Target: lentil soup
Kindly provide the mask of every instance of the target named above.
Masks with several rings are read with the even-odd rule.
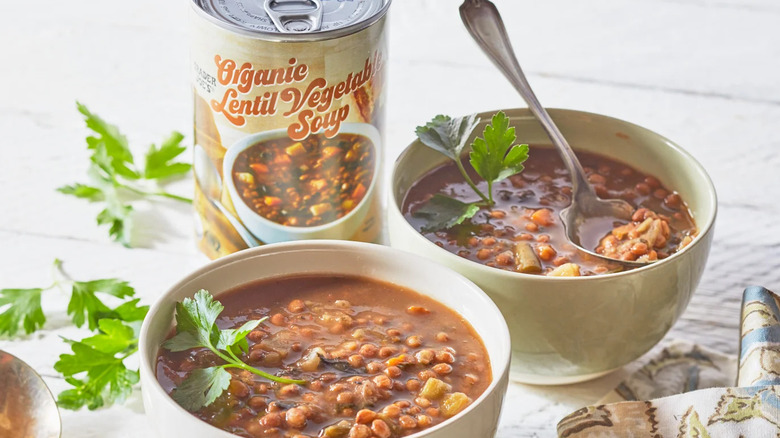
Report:
[[[311,275],[287,277],[253,283],[219,295],[225,309],[216,322],[221,329],[238,327],[248,320],[270,317],[248,335],[249,349],[242,359],[251,365],[276,375],[306,380],[306,385],[286,385],[268,381],[246,371],[231,369],[232,378],[229,388],[213,404],[194,413],[199,418],[229,432],[246,437],[275,437],[384,438],[408,436],[444,421],[460,412],[483,393],[492,381],[490,364],[484,345],[468,322],[444,305],[410,290],[391,284],[354,276]],[[197,349],[176,353],[160,348],[157,360],[157,379],[170,395],[192,370],[221,363],[209,350]]]
[[[483,207],[470,220],[446,230],[423,231],[425,220],[415,216],[415,210],[436,193],[467,202],[478,202],[477,196],[464,180],[454,163],[448,163],[432,170],[413,185],[404,198],[402,211],[407,221],[427,238],[442,248],[472,261],[508,271],[555,276],[573,276],[603,274],[620,270],[620,265],[603,261],[579,251],[568,241],[558,213],[570,204],[572,188],[568,172],[556,150],[532,145],[524,171],[494,185],[496,204],[491,208]],[[589,180],[599,197],[624,199],[637,209],[630,222],[615,221],[602,228],[588,229],[582,237],[583,243],[591,241],[596,252],[618,259],[646,261],[665,258],[689,244],[698,231],[687,206],[678,193],[662,185],[659,180],[618,161],[594,153],[576,152]],[[482,191],[488,187],[467,164],[465,167]]]
[[[353,210],[365,197],[374,177],[375,159],[375,147],[367,137],[354,134],[340,134],[331,140],[322,135],[314,135],[303,141],[293,141],[286,137],[259,143],[246,149],[239,154],[233,166],[233,178],[236,188],[244,203],[259,215],[282,225],[297,227],[309,227],[325,224],[341,218]]]

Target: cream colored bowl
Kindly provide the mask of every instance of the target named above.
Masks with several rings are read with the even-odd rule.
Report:
[[[243,138],[228,148],[223,161],[224,184],[239,218],[251,233],[265,243],[276,243],[294,240],[317,239],[349,239],[358,232],[370,210],[378,181],[381,177],[379,172],[381,160],[381,136],[378,130],[372,125],[364,123],[343,123],[340,134],[357,134],[369,139],[374,150],[374,172],[371,182],[361,202],[344,216],[328,223],[310,227],[297,227],[287,226],[271,221],[250,208],[239,194],[232,177],[233,166],[240,153],[253,146],[265,141],[287,138],[287,128],[253,134]]]
[[[389,237],[392,246],[427,257],[453,269],[475,282],[495,301],[506,319],[512,336],[512,355],[511,378],[523,382],[537,384],[564,384],[595,378],[630,362],[645,353],[663,337],[685,309],[702,275],[712,240],[717,204],[715,190],[705,170],[692,156],[666,138],[639,126],[609,117],[571,110],[549,109],[550,114],[575,150],[596,152],[621,161],[658,178],[666,187],[677,191],[688,204],[698,227],[699,234],[689,246],[665,260],[634,270],[615,274],[573,278],[556,278],[515,273],[485,266],[462,258],[435,245],[412,228],[402,215],[402,202],[411,185],[432,169],[447,161],[445,157],[417,142],[412,143],[397,160],[393,173],[388,214]],[[527,109],[505,110],[517,132],[519,143],[550,144],[547,135]],[[480,114],[483,123],[474,131],[481,133],[493,112]]]
[[[495,304],[473,283],[449,269],[417,256],[382,246],[362,243],[334,241],[304,241],[264,246],[239,252],[213,262],[191,274],[162,295],[150,310],[141,329],[140,342],[142,394],[147,417],[158,437],[217,438],[229,438],[235,436],[198,419],[175,403],[164,391],[155,377],[155,362],[159,347],[172,329],[175,304],[203,288],[218,296],[221,292],[259,279],[302,274],[324,273],[356,275],[389,282],[411,289],[445,304],[469,321],[483,340],[491,362],[493,381],[484,393],[462,412],[439,425],[410,436],[416,438],[459,438],[494,437],[503,400],[507,388],[510,354],[510,344],[507,326]]]

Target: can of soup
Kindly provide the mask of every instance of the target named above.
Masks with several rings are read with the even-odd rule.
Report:
[[[195,149],[194,170],[196,186],[195,205],[198,219],[199,247],[212,259],[258,245],[298,239],[342,239],[364,241],[377,241],[381,228],[381,170],[387,46],[385,27],[386,16],[391,0],[193,0],[191,16],[191,47],[194,106]]]

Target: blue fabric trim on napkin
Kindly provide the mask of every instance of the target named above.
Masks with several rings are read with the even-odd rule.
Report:
[[[741,334],[738,379],[738,386],[757,386],[780,385],[780,363],[778,359],[780,355],[780,303],[777,295],[762,287],[756,286],[747,287],[743,295],[742,306],[742,330]]]

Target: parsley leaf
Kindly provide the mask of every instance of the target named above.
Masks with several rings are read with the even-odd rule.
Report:
[[[44,288],[0,290],[0,336],[5,335],[13,336],[23,329],[28,334],[40,329],[47,321],[41,306],[42,293],[55,289],[68,290],[64,286],[69,285],[71,293],[67,311],[75,325],[79,327],[87,324],[90,329],[99,333],[78,341],[65,339],[71,346],[72,354],[61,355],[54,367],[72,387],[58,396],[58,406],[68,409],[78,409],[84,406],[94,409],[123,400],[139,380],[139,371],[128,370],[123,361],[138,350],[138,322],[145,319],[149,306],[139,306],[139,298],[130,299],[136,292],[127,282],[117,279],[104,279],[88,281],[74,281],[62,270],[62,263],[58,258],[54,263],[55,277],[52,284]],[[98,295],[123,300],[121,304],[112,309]]]
[[[98,326],[99,319],[109,316],[113,316],[113,311],[100,300],[96,294],[100,293],[113,296],[117,298],[124,298],[133,296],[135,291],[127,282],[115,279],[105,279],[85,282],[73,282],[71,298],[68,305],[67,312],[72,318],[74,324],[78,327],[82,327],[86,321],[90,330],[95,330]]]
[[[175,336],[164,343],[163,347],[173,351],[180,351],[200,347],[215,346],[219,340],[220,331],[216,324],[216,319],[225,307],[218,301],[214,300],[209,292],[201,290],[195,294],[194,299],[187,298],[176,304],[176,318],[177,324]],[[258,320],[255,326],[260,325]]]
[[[236,354],[244,353],[248,352],[248,342],[245,337],[264,320],[254,321],[255,320],[247,322],[238,329],[231,329],[221,330],[219,338],[215,346],[217,349],[224,350],[232,349],[232,352]]]
[[[108,206],[99,213],[96,219],[98,225],[109,225],[109,234],[113,240],[118,242],[126,247],[130,247],[132,220],[131,214],[133,210],[132,206],[123,204],[114,200],[108,202]]]
[[[231,377],[226,368],[238,368],[255,374],[272,381],[287,384],[305,384],[304,380],[295,380],[276,376],[249,366],[237,356],[247,348],[246,336],[266,319],[248,321],[238,329],[220,330],[216,323],[217,318],[224,308],[207,290],[199,290],[193,298],[186,298],[176,305],[176,334],[161,346],[173,352],[199,348],[207,348],[224,361],[224,365],[202,369],[196,369],[185,379],[173,393],[173,398],[186,409],[193,411],[209,405],[227,388]]]
[[[183,407],[190,411],[196,411],[202,407],[209,406],[228,388],[231,378],[231,374],[222,367],[218,366],[202,369],[195,369],[175,390],[172,395],[172,398]]]
[[[22,328],[26,334],[30,334],[41,328],[46,320],[41,307],[41,295],[44,289],[36,288],[32,289],[6,289],[0,290],[0,309],[7,307],[0,315],[0,335],[15,336]]]
[[[100,333],[79,341],[66,340],[71,346],[72,354],[63,354],[55,364],[54,369],[63,375],[68,383],[75,387],[59,393],[58,402],[60,407],[75,410],[85,406],[92,410],[124,400],[132,392],[132,388],[139,380],[139,372],[127,369],[124,363],[125,359],[136,352],[138,348],[138,340],[134,330],[117,319],[101,319],[99,323]]]
[[[137,306],[141,299],[132,299],[134,300],[127,301],[112,310],[110,316],[127,322],[143,321],[149,309],[149,306]]]
[[[481,120],[475,115],[453,119],[448,116],[438,115],[424,126],[417,126],[416,131],[418,139],[425,145],[443,154],[455,162],[461,174],[470,187],[486,202],[490,201],[478,188],[474,183],[463,166],[461,159],[462,152],[472,132]]]
[[[184,137],[179,132],[174,132],[159,146],[151,145],[145,157],[145,165],[142,171],[137,168],[126,138],[115,125],[110,124],[92,112],[83,104],[77,103],[78,111],[83,115],[87,127],[93,133],[86,138],[87,149],[91,151],[89,167],[87,173],[91,181],[90,185],[78,183],[62,186],[56,190],[62,193],[95,202],[105,202],[105,206],[97,216],[97,225],[107,225],[110,238],[128,247],[131,245],[133,207],[131,201],[138,198],[161,197],[192,203],[191,199],[172,194],[158,188],[158,183],[163,183],[169,178],[182,175],[191,169],[191,164],[173,161],[187,149],[180,144]]]
[[[83,339],[81,343],[89,346],[96,350],[106,353],[116,353],[125,351],[135,346],[137,342],[133,328],[116,319],[100,319],[99,324],[100,334]]]
[[[75,184],[62,186],[56,190],[61,193],[74,196],[92,201],[100,201],[104,199],[103,191],[99,188],[78,183]]]
[[[524,169],[523,163],[528,159],[529,145],[515,145],[516,136],[514,127],[509,128],[509,118],[501,111],[493,116],[490,124],[485,127],[482,138],[475,139],[472,145],[472,150],[470,154],[470,163],[475,170],[488,184],[488,194],[491,206],[494,202],[492,195],[492,184],[520,172]]]
[[[474,216],[480,209],[479,205],[475,203],[465,203],[453,198],[439,194],[435,194],[432,198],[413,213],[413,216],[424,218],[428,221],[421,231],[426,232],[448,229]]]
[[[170,177],[187,173],[191,170],[191,165],[186,163],[176,162],[170,162],[185,151],[187,147],[179,145],[185,136],[177,132],[173,132],[161,145],[159,150],[154,144],[150,146],[149,150],[146,155],[144,174],[145,179],[157,179]]]
[[[467,143],[471,133],[479,123],[480,119],[474,114],[466,117],[454,118],[443,115],[438,115],[424,126],[417,126],[416,133],[420,141],[429,147],[440,152],[453,160],[459,160],[463,150]]]
[[[127,139],[119,130],[116,126],[106,122],[97,115],[89,111],[87,107],[77,101],[77,109],[84,116],[87,127],[96,134],[87,138],[88,148],[95,151],[95,155],[99,155],[104,164],[102,167],[113,175],[117,174],[129,179],[136,179],[140,178],[139,173],[133,168],[134,160],[133,156],[129,148]]]

